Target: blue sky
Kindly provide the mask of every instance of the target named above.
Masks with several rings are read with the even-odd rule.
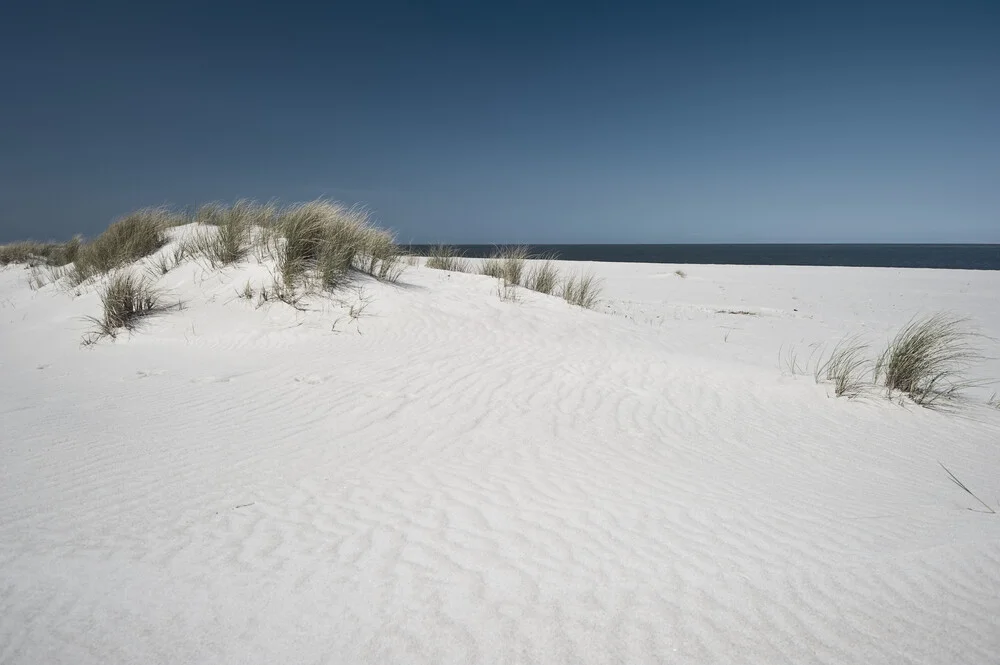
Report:
[[[404,242],[523,242],[1000,242],[1000,2],[564,2],[163,3],[21,3],[0,10],[0,240],[96,235],[116,216],[139,206],[165,204],[180,206],[245,197],[289,202],[322,196],[365,205]]]

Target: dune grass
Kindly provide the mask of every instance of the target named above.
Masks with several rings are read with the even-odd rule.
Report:
[[[41,262],[43,259],[43,253],[48,245],[30,241],[22,241],[3,245],[0,245],[0,266],[5,266],[13,264],[32,264],[32,262]]]
[[[525,280],[525,286],[534,291],[548,295],[552,295],[559,283],[559,274],[557,269],[553,263],[551,258],[543,258],[531,266],[528,271]]]
[[[12,264],[26,264],[30,267],[43,266],[59,267],[64,266],[75,261],[82,242],[81,237],[77,236],[67,242],[63,243],[48,242],[44,243],[29,241],[16,242],[0,246],[0,267]]]
[[[180,216],[164,208],[148,208],[131,213],[113,223],[97,238],[79,247],[71,277],[74,283],[79,284],[94,276],[106,273],[114,269],[122,267],[154,253],[167,243],[166,228],[178,224]]]
[[[513,285],[521,285],[523,280],[526,260],[530,258],[528,248],[524,246],[508,246],[510,247],[497,248],[491,256],[483,260],[481,267],[481,274],[504,280]]]
[[[945,465],[939,461],[939,464],[949,477],[953,484],[962,490],[984,507],[984,509],[972,508],[967,509],[975,512],[979,512],[991,514],[996,514],[996,510],[977,495],[967,486],[949,469]]]
[[[973,340],[978,336],[966,329],[969,321],[941,313],[910,321],[894,338],[876,360],[874,374],[876,382],[881,384],[890,396],[894,391],[906,394],[917,404],[930,407],[943,400],[950,400],[960,396],[963,389],[972,385],[963,376],[964,370],[982,358]]]
[[[161,293],[143,278],[135,275],[127,271],[111,275],[99,291],[103,313],[100,318],[90,316],[89,320],[96,324],[96,330],[85,338],[85,343],[93,343],[104,337],[115,338],[121,330],[133,330],[142,318],[166,310]]]
[[[471,268],[468,260],[464,258],[461,252],[453,247],[445,245],[438,245],[430,249],[425,266],[429,268],[455,272],[468,273]]]
[[[201,225],[215,228],[206,228],[193,239],[192,253],[205,257],[213,267],[221,267],[237,263],[245,259],[257,242],[263,242],[264,233],[271,228],[277,215],[277,208],[272,204],[262,204],[249,200],[240,200],[230,206],[215,203],[201,206],[194,217]]]
[[[351,269],[365,273],[384,281],[395,282],[402,272],[403,262],[398,248],[389,232],[372,225],[367,212],[359,208],[348,208],[336,203],[319,200],[293,206],[280,212],[274,226],[273,247],[281,276],[289,286],[299,283],[312,271],[318,272],[321,284],[325,287],[342,284]]]
[[[593,309],[598,302],[601,290],[600,282],[593,273],[589,272],[567,278],[563,283],[561,295],[565,300],[571,304],[589,309]]]
[[[817,382],[824,380],[831,382],[834,386],[836,396],[852,398],[861,395],[870,383],[870,362],[867,357],[868,345],[855,336],[845,338],[837,343],[825,360],[817,363],[814,373]]]

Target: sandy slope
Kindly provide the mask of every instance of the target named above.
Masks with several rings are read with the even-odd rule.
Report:
[[[978,505],[946,479],[941,460],[992,505],[1000,494],[1000,411],[972,405],[952,415],[874,399],[850,401],[829,397],[830,388],[779,371],[779,348],[827,341],[861,329],[880,342],[912,314],[946,308],[972,317],[984,332],[1000,338],[1000,273],[812,268],[686,266],[687,278],[676,277],[673,266],[594,264],[606,280],[606,311],[588,312],[530,292],[517,304],[501,302],[490,279],[410,267],[398,287],[360,280],[372,303],[357,322],[346,316],[351,302],[313,301],[305,314],[278,303],[258,309],[235,294],[247,280],[269,280],[267,268],[254,264],[217,273],[188,262],[160,280],[186,308],[152,320],[136,335],[81,350],[82,316],[98,313],[97,294],[28,289],[25,269],[0,270],[0,663],[1000,663],[1000,516],[969,511]],[[993,360],[976,369],[982,377],[1000,377]]]

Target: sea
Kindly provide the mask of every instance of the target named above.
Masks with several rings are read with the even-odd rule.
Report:
[[[526,246],[533,256],[547,256],[562,260],[686,264],[783,265],[955,269],[978,270],[1000,270],[1000,244],[545,244]],[[455,249],[470,258],[488,257],[498,249],[497,245],[451,245]],[[409,252],[425,255],[433,245],[408,245]]]

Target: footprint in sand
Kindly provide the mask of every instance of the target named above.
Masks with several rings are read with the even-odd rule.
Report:
[[[191,379],[192,383],[204,384],[209,383],[228,383],[232,381],[234,377],[227,377],[209,376],[204,377],[200,377]]]

